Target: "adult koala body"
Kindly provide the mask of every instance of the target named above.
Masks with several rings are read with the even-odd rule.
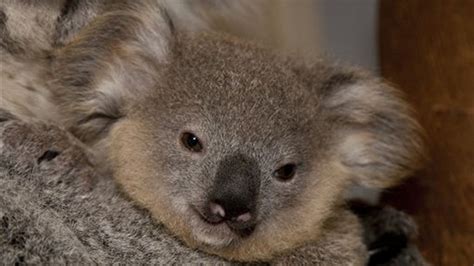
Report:
[[[140,203],[187,244],[227,258],[243,261],[265,260],[317,240],[325,228],[325,222],[339,212],[346,192],[353,185],[381,189],[394,185],[417,167],[421,157],[419,130],[406,104],[394,89],[365,73],[320,61],[308,66],[291,59],[282,58],[258,46],[212,32],[204,33],[189,27],[189,20],[180,20],[180,9],[155,1],[112,1],[101,3],[101,15],[96,15],[70,39],[44,51],[52,105],[60,110],[56,115],[71,132],[95,150],[101,166],[113,170],[113,175],[130,197]]]

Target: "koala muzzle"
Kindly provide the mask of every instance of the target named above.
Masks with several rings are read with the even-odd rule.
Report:
[[[242,236],[246,236],[250,234],[255,227],[256,209],[257,198],[260,184],[259,169],[256,161],[241,155],[228,157],[221,161],[217,172],[212,191],[209,195],[205,213],[205,219],[211,223],[218,223],[225,222],[233,231]]]

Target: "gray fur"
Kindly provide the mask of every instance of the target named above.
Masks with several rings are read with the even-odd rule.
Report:
[[[56,25],[56,21],[64,0],[56,0],[35,2],[30,1],[5,0],[0,2],[0,13],[3,18],[0,24],[0,29],[2,33],[0,36],[0,47],[5,50],[19,57],[31,57],[46,53],[52,49],[54,34]]]
[[[2,263],[10,264],[15,263],[42,264],[56,263],[105,264],[119,263],[132,264],[165,264],[169,263],[190,264],[202,263],[207,264],[229,264],[231,262],[188,248],[175,238],[161,225],[155,222],[147,212],[130,202],[117,188],[112,180],[100,178],[94,170],[87,150],[80,142],[65,131],[55,126],[41,123],[26,123],[0,109],[0,255]],[[326,224],[329,230],[321,238],[319,243],[306,246],[270,262],[279,265],[307,263],[317,265],[353,265],[357,261],[361,262],[366,260],[365,248],[362,244],[364,238],[359,233],[359,222],[354,215],[345,212]],[[365,227],[365,238],[367,243],[373,242],[378,236],[387,232],[400,232],[410,239],[414,236],[414,224],[407,216],[389,209],[384,209],[360,216]],[[407,258],[416,263],[411,265],[424,265],[415,248],[411,246],[391,261],[391,265],[403,265]],[[55,151],[59,155],[44,159],[45,151]]]
[[[21,121],[8,119],[0,125],[1,166],[0,170],[1,182],[0,213],[2,224],[0,232],[0,255],[2,263],[25,262],[29,264],[62,263],[100,264],[119,263],[145,263],[149,264],[168,263],[189,263],[193,262],[210,263],[222,262],[222,260],[187,248],[168,234],[162,226],[154,223],[146,212],[137,208],[119,194],[113,182],[109,179],[98,179],[80,143],[66,132],[56,127],[42,124],[27,124]],[[54,150],[61,153],[56,158],[39,162],[38,158],[48,150]]]
[[[345,192],[355,185],[378,189],[389,187],[399,182],[418,167],[422,157],[420,130],[409,108],[397,90],[362,71],[322,61],[307,66],[296,59],[284,58],[255,44],[244,42],[228,36],[208,31],[205,17],[191,9],[187,2],[145,0],[141,1],[52,1],[40,6],[40,16],[31,11],[31,6],[0,5],[6,16],[2,20],[9,38],[1,52],[7,55],[7,66],[2,68],[2,81],[18,63],[20,68],[34,61],[33,74],[22,73],[22,77],[7,84],[7,101],[0,104],[22,118],[34,116],[47,121],[57,121],[93,150],[95,166],[103,173],[113,172],[113,176],[130,198],[143,207],[188,245],[229,259],[243,261],[269,260],[312,243],[318,243],[329,230],[326,225],[340,212]],[[219,189],[216,174],[221,163],[226,157],[240,155],[257,162],[259,180],[256,184],[255,212],[256,230],[248,237],[235,236],[224,224],[214,226],[204,222],[193,209],[202,209],[208,202],[209,192]],[[190,154],[178,143],[182,131],[193,131],[203,141],[205,148],[203,154]],[[36,33],[33,28],[24,35],[12,30],[14,25],[22,25],[16,17],[7,16],[23,10],[29,16],[45,25]],[[272,177],[274,170],[288,162],[298,166],[296,176],[288,182],[281,182]],[[27,95],[47,90],[45,104],[22,105]],[[33,81],[34,86],[20,86],[25,80]],[[29,42],[34,43],[34,49],[25,49]]]

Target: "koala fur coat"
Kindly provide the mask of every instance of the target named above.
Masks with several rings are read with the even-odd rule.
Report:
[[[114,263],[139,264],[164,264],[168,263],[191,264],[198,263],[223,265],[235,263],[188,248],[175,238],[161,225],[155,222],[147,212],[136,206],[124,196],[112,181],[94,172],[87,150],[73,137],[61,128],[43,123],[23,122],[5,111],[0,110],[0,261],[5,264],[86,263],[110,264]],[[358,217],[348,210],[343,210],[326,224],[331,230],[322,237],[320,243],[299,249],[290,254],[285,254],[271,262],[256,262],[267,264],[293,264],[310,263],[316,265],[426,265],[417,248],[410,242],[416,234],[415,224],[408,216],[391,208],[386,207],[357,211]]]

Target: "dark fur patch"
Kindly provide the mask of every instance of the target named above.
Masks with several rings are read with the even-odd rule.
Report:
[[[383,265],[388,263],[395,258],[407,247],[408,241],[407,236],[399,233],[386,233],[369,245],[369,250],[374,252],[370,257],[368,264],[370,266],[379,265]]]
[[[43,155],[38,158],[37,163],[39,164],[44,161],[50,161],[57,157],[57,156],[61,153],[55,150],[47,150]]]
[[[60,17],[57,19],[62,20],[70,16],[77,10],[79,4],[79,0],[68,0],[66,1],[65,2],[63,8],[62,8]]]
[[[331,91],[336,88],[339,88],[345,85],[348,85],[355,82],[356,81],[356,77],[351,73],[343,73],[339,72],[331,76],[326,80],[323,82],[320,88],[321,95],[324,97],[329,95],[335,92]]]
[[[3,122],[10,120],[9,119],[4,117],[0,117],[0,123]]]
[[[94,113],[90,115],[79,121],[78,120],[78,124],[84,124],[96,119],[100,119],[109,120],[113,121],[119,119],[119,117],[117,117],[105,114],[99,113]]]
[[[369,205],[360,201],[348,201],[348,206],[353,213],[357,215],[364,225],[365,235],[364,240],[371,254],[367,265],[389,265],[404,252],[405,252],[409,242],[409,236],[405,231],[397,230],[397,225],[393,223],[393,222],[385,225],[386,229],[380,232],[380,228],[385,226],[380,224],[384,220],[378,219],[370,220],[378,215],[385,214],[383,217],[391,217],[393,220],[394,213],[385,207]],[[386,227],[388,224],[390,227]],[[369,231],[376,230],[373,232]]]
[[[63,26],[65,22],[71,19],[71,18],[77,10],[79,5],[79,0],[66,0],[61,10],[61,12],[57,19],[56,30],[57,36],[66,35],[68,34],[67,29]]]
[[[7,17],[5,13],[1,8],[0,10],[0,29],[3,29],[5,27],[7,19]]]
[[[36,90],[34,87],[27,85],[23,87],[25,88],[25,89],[32,92],[35,92]]]
[[[12,54],[20,54],[24,52],[24,50],[19,43],[12,39],[6,25],[7,25],[8,17],[3,10],[0,10],[0,48],[1,48]]]
[[[14,117],[11,113],[4,109],[0,108],[0,123],[3,122],[4,122],[15,119],[15,115]]]
[[[6,25],[8,18],[4,11],[0,9],[0,48],[1,48],[11,53],[13,53],[12,49],[13,45],[12,44],[13,42],[7,29]]]

